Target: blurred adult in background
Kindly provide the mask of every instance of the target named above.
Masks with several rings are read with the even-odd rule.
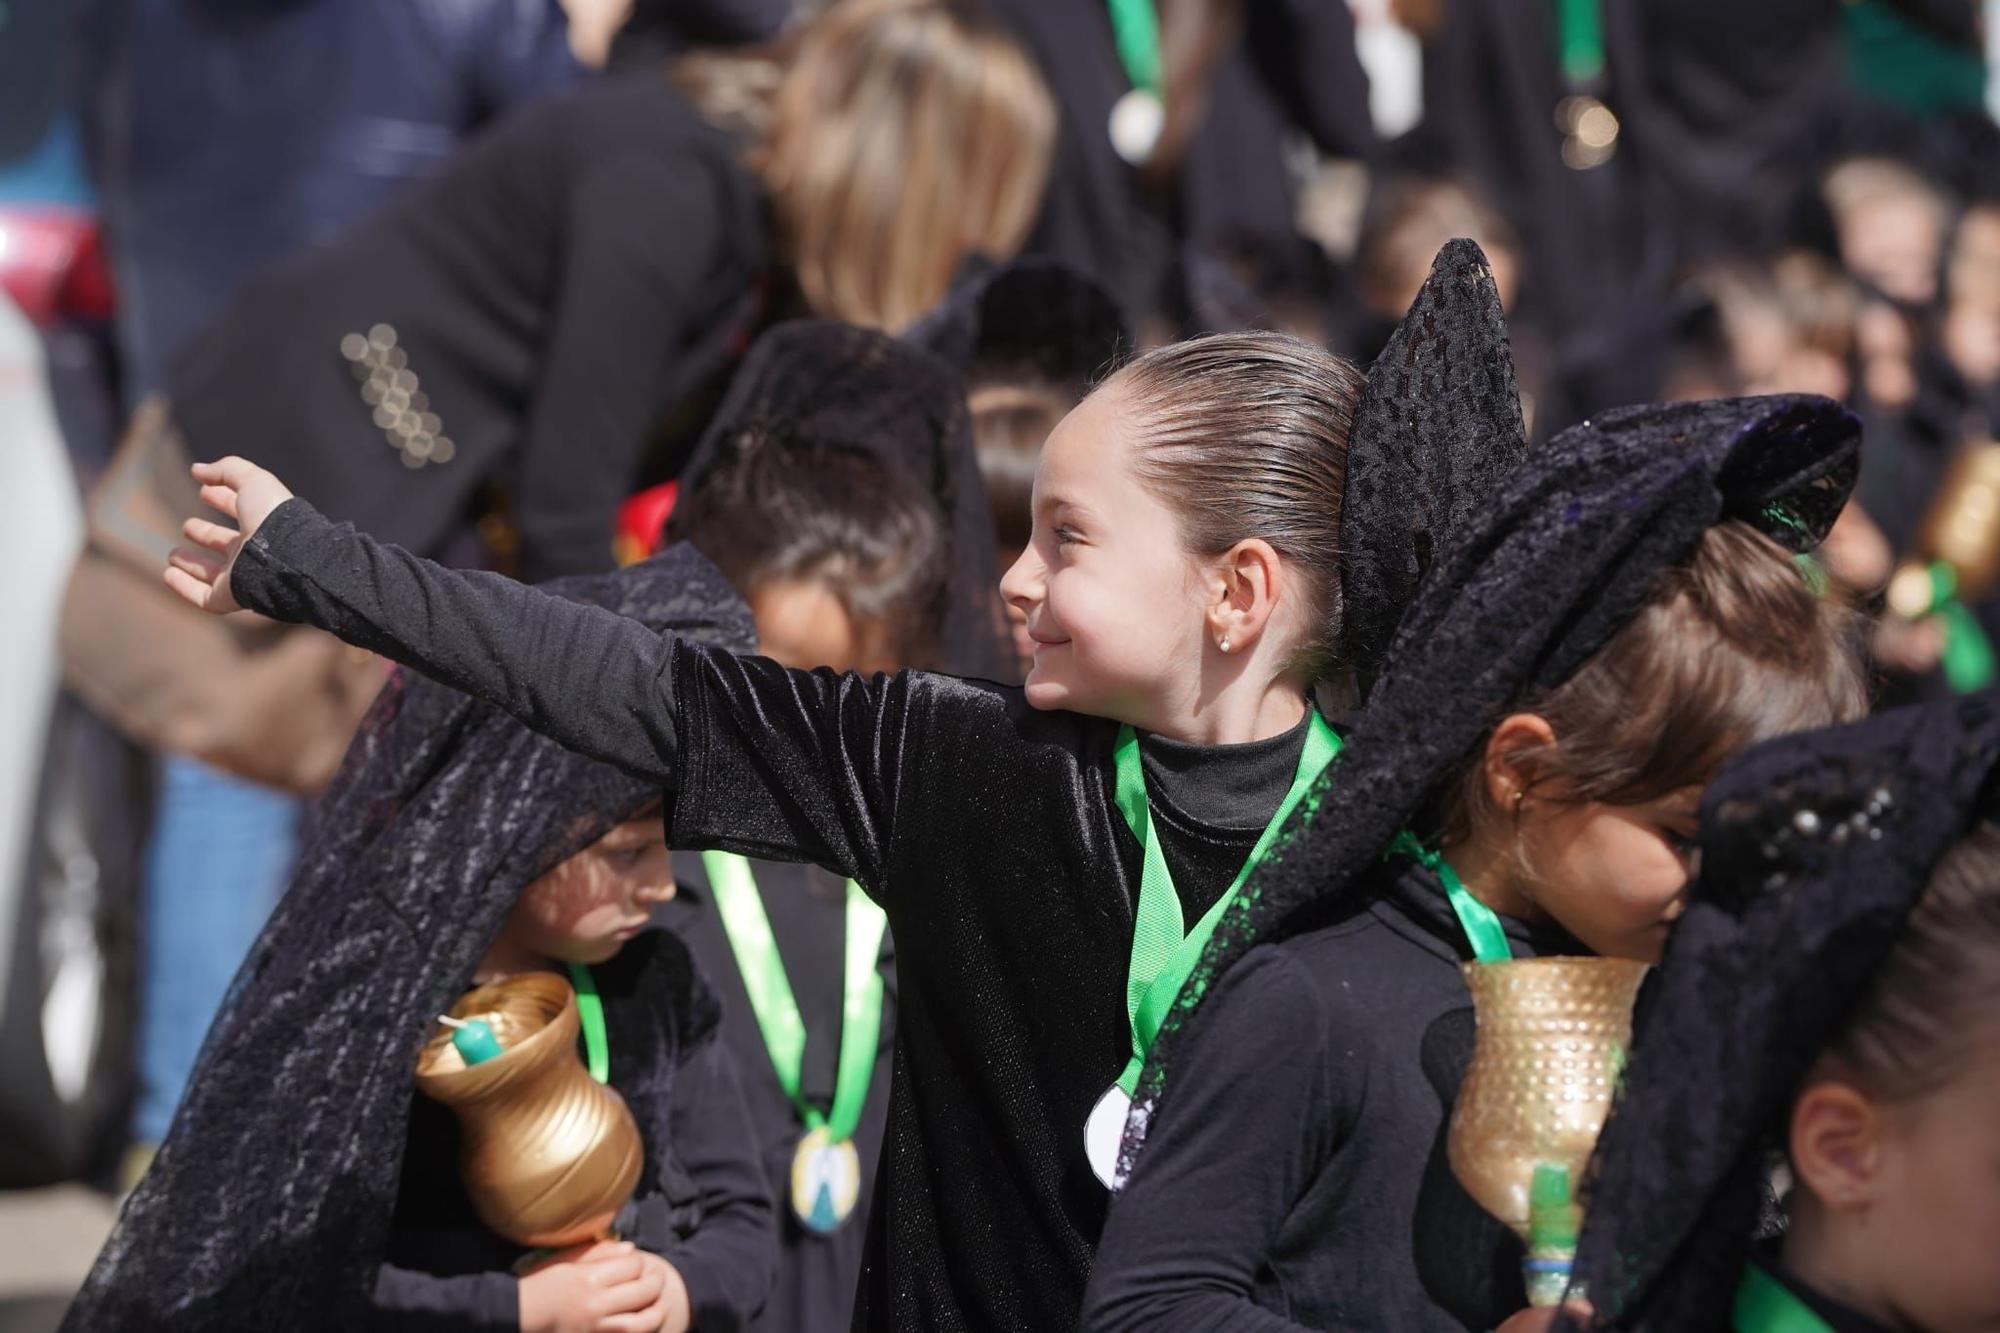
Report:
[[[686,438],[757,326],[794,306],[892,330],[935,302],[967,254],[1012,252],[1026,233],[1040,194],[1053,116],[1034,70],[998,29],[950,5],[901,0],[853,0],[796,33],[746,170],[741,144],[703,120],[669,82],[666,65],[645,65],[521,109],[430,178],[328,242],[258,271],[163,375],[163,394],[142,404],[93,507],[93,546],[73,578],[65,620],[66,662],[79,691],[138,737],[286,789],[312,791],[329,775],[378,679],[375,667],[314,633],[254,625],[210,628],[161,597],[151,566],[190,503],[184,460],[238,453],[306,477],[329,510],[415,550],[463,565],[500,565],[537,579],[610,567],[615,509],[643,475],[672,475],[680,460],[673,444],[649,454],[650,440]]]
[[[580,72],[568,49],[563,13],[553,0],[472,0],[447,6],[394,0],[81,0],[76,14],[81,113],[116,287],[117,366],[127,409],[166,384],[176,360],[255,268],[326,241],[418,180],[440,171],[472,133],[515,105],[573,81]],[[140,1089],[133,1131],[142,1144],[162,1139],[214,1009],[290,870],[297,817],[296,801],[183,757],[164,760],[148,857],[140,994]],[[227,846],[192,840],[186,830],[200,822],[229,830]],[[374,681],[349,674],[343,694],[359,705]],[[90,614],[111,617],[112,606],[93,605]]]
[[[1222,262],[1218,250],[1285,249],[1297,243],[1295,174],[1287,160],[1288,145],[1304,139],[1327,155],[1366,159],[1375,151],[1364,75],[1355,52],[1353,21],[1346,4],[1312,0],[989,0],[1040,63],[1060,108],[1061,123],[1047,198],[1029,248],[1064,260],[1108,287],[1150,342],[1203,327],[1189,268]]]

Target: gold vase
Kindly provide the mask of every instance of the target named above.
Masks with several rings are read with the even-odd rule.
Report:
[[[1933,608],[1933,590],[1929,570],[1934,561],[1950,566],[1956,579],[1955,595],[1968,606],[1984,600],[2000,587],[2000,441],[1976,440],[1963,445],[1952,458],[1938,484],[1915,541],[1912,556],[1899,567],[1886,592],[1891,609],[1910,620],[1929,614]]]
[[[1552,957],[1464,965],[1463,971],[1475,1005],[1477,1036],[1473,1058],[1458,1093],[1448,1137],[1448,1157],[1455,1176],[1474,1199],[1531,1245],[1531,1258],[1547,1277],[1549,1266],[1532,1251],[1530,1198],[1538,1167],[1560,1169],[1571,1183],[1579,1180],[1606,1117],[1630,1039],[1632,1007],[1648,965],[1632,960],[1591,957]],[[1536,1284],[1536,1267],[1529,1267],[1530,1287]]]
[[[554,974],[531,972],[470,990],[452,1007],[453,1018],[485,1020],[502,1047],[502,1054],[468,1067],[444,1027],[421,1051],[416,1076],[417,1087],[455,1112],[463,1134],[462,1175],[474,1212],[490,1230],[523,1246],[559,1248],[603,1237],[637,1184],[643,1149],[632,1115],[617,1091],[593,1081],[577,1056],[579,1017],[572,987]]]

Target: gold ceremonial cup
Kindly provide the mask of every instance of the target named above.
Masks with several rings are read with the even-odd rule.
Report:
[[[1562,1167],[1571,1182],[1579,1181],[1606,1117],[1631,1035],[1632,1006],[1648,965],[1633,960],[1593,957],[1551,957],[1464,965],[1462,969],[1476,1006],[1477,1036],[1473,1057],[1459,1091],[1448,1136],[1448,1157],[1455,1176],[1478,1203],[1530,1243],[1530,1188],[1538,1166]]]
[[[565,980],[548,972],[512,976],[468,992],[452,1007],[453,1018],[485,1020],[503,1048],[501,1055],[468,1067],[444,1029],[422,1048],[416,1074],[417,1088],[452,1109],[463,1131],[462,1177],[476,1215],[493,1232],[524,1246],[559,1248],[603,1237],[637,1184],[643,1148],[633,1117],[618,1092],[591,1079],[576,1052],[580,1025],[574,992]]]
[[[1945,469],[1916,538],[1914,556],[1899,567],[1888,588],[1888,604],[1899,614],[1913,619],[1929,613],[1933,602],[1928,567],[1933,560],[1947,563],[1956,574],[1958,600],[1976,605],[2000,586],[2000,441],[1976,440],[1962,446]]]

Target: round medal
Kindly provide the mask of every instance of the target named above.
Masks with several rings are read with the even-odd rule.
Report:
[[[1087,1119],[1085,1129],[1085,1154],[1095,1175],[1107,1189],[1114,1189],[1118,1154],[1131,1104],[1131,1097],[1114,1083],[1098,1100]]]
[[[1159,96],[1145,89],[1135,87],[1120,97],[1114,105],[1108,123],[1109,136],[1115,151],[1127,164],[1143,166],[1153,155],[1164,128],[1164,105]]]
[[[791,1169],[791,1206],[801,1225],[818,1234],[830,1234],[839,1229],[851,1215],[859,1199],[861,1180],[860,1159],[851,1140],[834,1141],[824,1125],[807,1132],[797,1147]]]

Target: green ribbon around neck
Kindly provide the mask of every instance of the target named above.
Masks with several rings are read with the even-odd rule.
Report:
[[[1116,1085],[1129,1096],[1134,1092],[1147,1055],[1165,1018],[1223,914],[1236,897],[1254,867],[1269,852],[1283,823],[1341,749],[1341,738],[1309,703],[1310,720],[1306,739],[1292,784],[1227,890],[1191,929],[1186,931],[1180,900],[1152,821],[1136,731],[1128,725],[1120,727],[1114,753],[1116,805],[1144,852],[1126,991],[1133,1052]]]
[[[1108,0],[1108,8],[1119,58],[1133,87],[1163,97],[1163,73],[1159,22],[1154,0]]]
[[[1509,961],[1513,953],[1498,915],[1474,896],[1441,852],[1426,847],[1408,830],[1398,833],[1389,850],[1391,855],[1406,855],[1417,861],[1438,876],[1477,961],[1484,963]]]
[[[1746,1266],[1736,1294],[1733,1310],[1733,1327],[1736,1333],[1833,1333],[1832,1327],[1795,1294],[1757,1263],[1753,1262]]]
[[[1606,62],[1603,27],[1602,0],[1555,0],[1560,63],[1566,80],[1572,87],[1586,86],[1596,82],[1603,74]]]
[[[827,1114],[803,1098],[801,1084],[806,1035],[803,1020],[775,943],[767,912],[748,860],[733,854],[708,850],[701,856],[716,905],[779,1084],[809,1131],[825,1127],[834,1143],[849,1140],[859,1123],[873,1073],[880,1033],[884,988],[877,964],[887,918],[852,879],[846,883],[842,1026],[834,1094]]]
[[[1996,676],[1996,656],[1994,647],[1974,612],[1959,598],[1957,570],[1947,562],[1935,561],[1928,568],[1932,590],[1930,611],[1941,620],[1946,635],[1940,666],[1950,688],[1957,694],[1974,693],[1992,683]]]
[[[609,1067],[609,1046],[602,1001],[589,968],[582,964],[571,962],[566,965],[576,996],[581,1029],[586,1051],[586,1064],[590,1076],[600,1084],[608,1083]]]

